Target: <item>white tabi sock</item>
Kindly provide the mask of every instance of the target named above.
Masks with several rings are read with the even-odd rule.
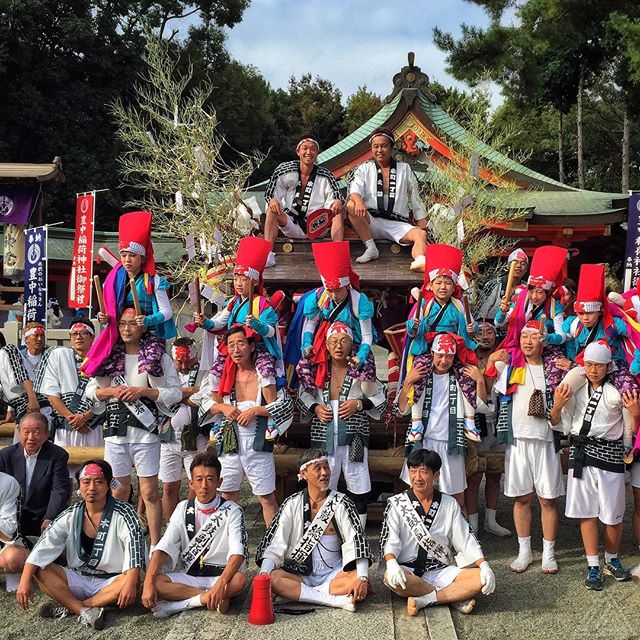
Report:
[[[550,541],[543,539],[543,557],[555,557],[555,541]]]
[[[379,252],[376,245],[374,239],[369,239],[371,240],[364,241],[365,248],[365,252],[360,257],[356,258],[356,262],[361,264],[369,262],[378,258],[379,256]]]
[[[491,533],[500,537],[507,537],[511,536],[511,531],[508,529],[498,524],[496,520],[496,510],[487,508],[485,509],[484,526],[485,530]]]
[[[195,596],[194,596],[189,599],[188,600],[187,606],[184,608],[190,609],[202,607],[204,606],[201,601],[201,595],[203,594],[199,594]]]
[[[597,555],[592,555],[594,556],[587,555],[586,557],[588,565],[588,566],[599,567],[600,565],[599,560],[599,556]]]
[[[518,557],[510,564],[510,569],[515,572],[520,573],[525,571],[532,561],[531,544],[531,536],[526,537],[518,537],[519,549]]]
[[[518,537],[519,549],[519,556],[532,556],[531,549],[531,537],[529,536],[527,537]]]
[[[365,249],[369,250],[369,249],[373,250],[377,250],[377,247],[374,240],[373,239],[369,239],[369,240],[363,242],[365,246]]]
[[[476,534],[478,532],[479,522],[479,515],[476,511],[476,513],[470,514],[468,516],[468,520],[471,527]]]
[[[418,609],[421,609],[428,606],[437,604],[437,593],[435,589],[432,591],[422,596],[414,596],[413,599]]]
[[[353,611],[355,611],[355,607],[350,596],[344,595],[333,595],[320,590],[321,589],[313,588],[301,583],[300,588],[300,596],[299,601],[304,602],[323,605]]]
[[[156,606],[152,609],[154,617],[162,619],[179,613],[191,607],[191,601],[196,597],[198,601],[198,607],[204,606],[199,601],[200,595],[190,598],[178,601],[167,601],[161,600],[157,602]]]

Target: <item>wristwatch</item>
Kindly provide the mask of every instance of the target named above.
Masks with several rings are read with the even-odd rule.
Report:
[[[367,576],[358,576],[358,579],[362,582],[368,582],[369,580]]]
[[[363,401],[361,400],[357,400],[357,411],[359,412],[363,410]]]

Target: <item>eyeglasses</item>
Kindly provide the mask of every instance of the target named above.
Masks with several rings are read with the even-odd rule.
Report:
[[[121,328],[126,328],[124,327],[134,328],[138,326],[136,322],[132,322],[120,321],[117,325]]]
[[[83,338],[87,337],[91,335],[90,332],[86,331],[81,331],[79,332],[70,332],[70,337],[73,338]]]

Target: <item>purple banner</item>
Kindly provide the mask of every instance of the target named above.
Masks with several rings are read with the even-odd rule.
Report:
[[[24,323],[37,321],[46,325],[47,295],[47,230],[46,226],[27,229],[25,240],[25,258],[24,291],[25,306]]]
[[[640,276],[640,191],[631,191],[628,202],[627,239],[625,254],[624,285],[625,291],[634,286]]]
[[[31,185],[0,185],[0,222],[6,224],[27,225],[36,202],[40,188],[39,184]]]

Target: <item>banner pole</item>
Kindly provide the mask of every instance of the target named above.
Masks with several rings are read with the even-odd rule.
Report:
[[[91,233],[92,237],[91,246],[92,252],[90,257],[89,255],[89,276],[88,281],[90,284],[93,279],[94,260],[93,253],[95,245],[95,225],[96,191],[91,191],[92,199],[92,216]],[[92,313],[92,303],[93,287],[89,286],[88,318],[91,319]],[[108,191],[108,189],[102,189],[101,191]]]

